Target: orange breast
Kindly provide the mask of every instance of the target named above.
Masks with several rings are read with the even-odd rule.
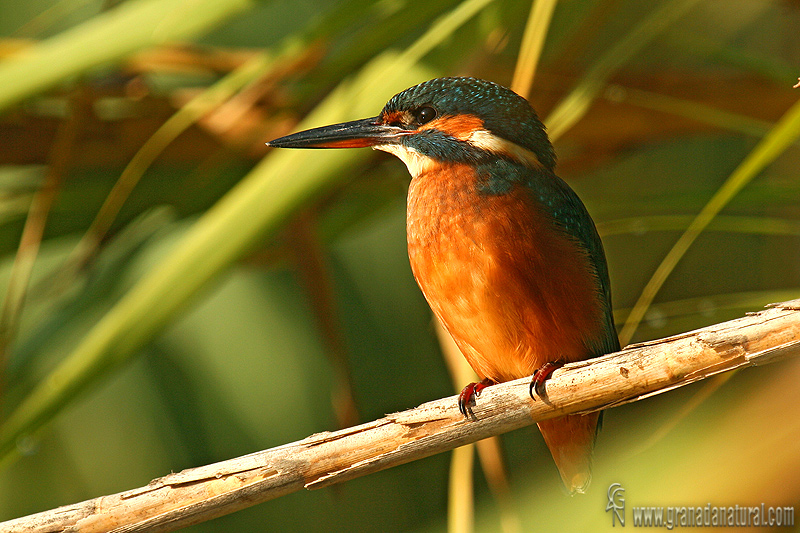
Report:
[[[556,228],[552,220],[524,187],[518,186],[502,196],[478,193],[474,172],[466,164],[435,168],[414,178],[409,189],[407,227],[409,255],[413,273],[432,309],[452,336],[472,367],[480,377],[500,382],[527,376],[548,361],[577,361],[591,356],[585,341],[597,335],[602,323],[602,310],[594,271],[587,255],[578,243]]]

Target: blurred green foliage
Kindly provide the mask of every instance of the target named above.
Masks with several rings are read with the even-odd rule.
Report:
[[[341,393],[349,391],[362,422],[453,393],[426,306],[407,265],[404,231],[406,171],[397,160],[365,150],[267,153],[262,143],[291,130],[377,113],[384,101],[405,87],[438,75],[475,75],[509,85],[531,1],[324,1],[38,0],[0,3],[0,285],[5,303],[1,332],[0,441],[5,458],[0,471],[0,521],[144,484],[156,476],[282,444],[353,421]],[[545,118],[576,87],[592,87],[586,114],[556,140],[560,173],[582,196],[604,236],[620,325],[658,265],[694,217],[795,101],[800,49],[795,45],[800,9],[796,2],[698,1],[660,31],[638,41],[654,14],[689,1],[563,0],[556,8],[530,100]],[[800,501],[799,471],[796,361],[736,374],[705,401],[683,413],[704,383],[611,411],[598,442],[594,485],[586,497],[564,497],[549,454],[533,428],[503,437],[515,506],[523,530],[584,531],[610,527],[605,491],[611,482],[623,482],[631,505],[796,504]],[[800,281],[798,151],[795,143],[737,194],[679,262],[646,312],[633,340],[664,336],[728,319],[796,294]],[[448,455],[440,455],[328,489],[293,494],[190,529],[198,531],[443,531],[446,527]],[[122,205],[95,247],[85,235],[133,155],[188,101],[258,56],[265,58],[232,96],[176,135],[142,176]],[[46,185],[57,193],[46,220],[32,271],[12,267],[16,257],[37,250],[19,244],[30,208]],[[477,528],[502,531],[494,500],[477,468]],[[9,303],[21,290],[21,313],[9,312]]]

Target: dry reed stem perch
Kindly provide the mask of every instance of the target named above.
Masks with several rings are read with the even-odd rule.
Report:
[[[800,299],[773,305],[759,313],[668,338],[630,346],[619,352],[589,361],[568,365],[556,371],[547,383],[547,399],[532,401],[528,395],[529,379],[522,379],[484,389],[474,409],[474,420],[465,420],[458,411],[455,396],[438,400],[352,428],[313,435],[304,440],[222,462],[167,475],[139,488],[0,523],[0,532],[109,532],[170,531],[226,514],[305,488],[320,488],[428,456],[559,415],[603,409],[638,400],[730,370],[772,362],[800,354]]]

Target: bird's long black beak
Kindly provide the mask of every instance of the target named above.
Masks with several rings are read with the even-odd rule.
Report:
[[[397,143],[400,137],[410,132],[396,126],[391,126],[380,122],[379,117],[371,118],[342,123],[306,130],[276,139],[267,143],[267,146],[282,148],[355,148]]]

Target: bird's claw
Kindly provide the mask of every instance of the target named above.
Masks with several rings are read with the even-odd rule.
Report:
[[[534,372],[531,381],[529,391],[531,398],[535,400],[534,393],[543,398],[546,392],[544,386],[546,381],[552,374],[555,370],[563,366],[564,362],[548,362]]]
[[[495,383],[487,378],[485,378],[480,382],[474,382],[467,385],[460,393],[458,399],[458,404],[459,410],[465,418],[469,418],[471,413],[471,406],[475,405],[475,400],[483,389]]]

